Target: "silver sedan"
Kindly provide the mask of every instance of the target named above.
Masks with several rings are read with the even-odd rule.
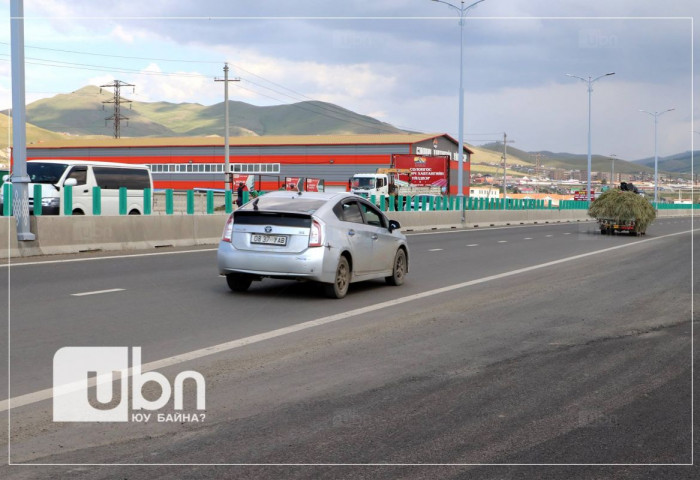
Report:
[[[266,277],[323,282],[327,296],[340,299],[346,295],[350,283],[384,277],[389,285],[402,285],[408,269],[409,252],[405,236],[399,232],[400,223],[389,219],[375,206],[361,197],[347,193],[323,193],[278,191],[256,198],[234,212],[227,220],[217,254],[219,273],[226,276],[228,285],[234,292],[246,291],[253,281]]]

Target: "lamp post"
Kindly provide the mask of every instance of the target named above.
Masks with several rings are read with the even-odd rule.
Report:
[[[15,218],[16,224],[18,241],[33,241],[37,237],[31,232],[28,203],[30,178],[27,173],[26,136],[25,68],[24,45],[24,17],[23,0],[12,0],[10,5],[11,49],[11,72],[13,144],[13,160],[12,175],[10,180],[13,186],[12,198],[5,197],[3,201],[12,205],[11,211]],[[42,200],[34,198],[35,202]]]
[[[616,154],[610,154],[609,156],[611,159],[611,177],[610,186],[613,187],[614,187],[615,182],[614,175],[614,166]]]
[[[463,143],[464,121],[464,100],[463,77],[463,34],[464,20],[468,10],[485,0],[479,0],[465,7],[464,1],[461,1],[461,6],[459,7],[451,3],[441,0],[431,0],[438,3],[442,3],[454,9],[459,13],[460,37],[460,74],[459,97],[458,154],[458,197],[463,196],[463,175],[464,151]]]
[[[640,110],[640,112],[648,114],[654,117],[654,139],[655,151],[654,158],[655,156],[654,165],[654,208],[658,210],[658,134],[658,117],[668,112],[675,110],[675,108],[671,108],[660,112],[651,112],[643,110]]]
[[[585,78],[570,74],[566,74],[566,76],[576,78],[587,83],[588,87],[588,144],[587,167],[587,172],[588,176],[587,183],[587,201],[590,206],[591,200],[591,143],[591,101],[593,89],[592,86],[594,82],[606,76],[610,76],[615,74],[615,72],[611,72],[599,76],[593,79],[591,76]]]

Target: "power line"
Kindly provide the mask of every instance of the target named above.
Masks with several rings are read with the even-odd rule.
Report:
[[[74,53],[82,55],[87,55],[110,58],[133,59],[152,61],[179,62],[188,63],[211,64],[220,64],[220,62],[172,59],[159,58],[103,54],[88,52],[33,46],[25,46],[29,48],[66,53]],[[46,66],[53,66],[54,63],[63,65],[76,66],[95,68],[103,68],[107,71],[119,71],[125,73],[133,72],[132,73],[152,75],[160,75],[192,77],[206,77],[205,75],[162,72],[150,72],[120,67],[109,67],[84,64],[29,57],[28,59],[46,62],[53,62],[50,64],[38,64]],[[317,101],[315,99],[256,74],[236,64],[230,64],[236,69],[242,71],[282,89],[286,90],[306,100],[313,101]],[[299,99],[287,94],[248,79],[244,79],[249,83],[299,101]],[[332,105],[315,105],[318,107],[333,113],[345,114],[345,112],[339,111],[339,107]],[[0,42],[0,44],[9,45],[7,42]],[[254,90],[248,90],[256,93]]]
[[[208,64],[220,64],[220,62],[197,60],[168,59],[131,56],[115,55],[80,51],[68,50],[25,45],[25,48],[29,48],[66,53],[73,53],[77,54],[112,58],[133,59],[155,61],[157,61],[191,63]],[[0,45],[10,45],[8,42],[0,42]]]
[[[318,101],[308,96],[258,75],[238,65],[231,64],[236,68],[279,88],[292,92],[296,97],[290,94],[248,79],[242,78],[245,82],[289,98],[297,102],[309,101],[320,102],[313,105],[307,105],[313,109],[305,108],[299,105],[290,104],[284,100],[264,94],[256,90],[239,87],[256,94],[312,113],[366,128],[372,128],[382,131],[392,133],[396,131],[383,126],[381,121],[375,119],[369,120],[357,119],[353,120],[347,119],[348,114],[342,107]],[[209,79],[209,76],[197,73],[155,72],[119,67],[104,66],[31,57],[27,57],[27,64],[69,69],[124,73],[130,73],[139,75],[180,77]],[[217,62],[168,59],[160,58],[138,57],[94,53],[33,46],[26,46],[29,48],[66,53],[72,53],[102,57],[156,61],[179,62],[213,64]],[[415,131],[421,131],[412,127],[398,126],[394,128]],[[333,115],[326,115],[322,111],[328,112]],[[5,42],[0,42],[0,44],[10,45]],[[8,55],[0,54],[0,57]]]
[[[34,60],[25,62],[28,64],[64,68],[69,68],[79,70],[86,70],[110,72],[131,73],[142,75],[172,76],[187,77],[197,77],[208,78],[208,76],[199,73],[175,72],[159,72],[144,70],[132,69],[124,67],[118,67],[67,62],[33,57],[24,57],[28,60]],[[9,55],[0,53],[0,57],[8,57]],[[10,61],[8,60],[0,59],[0,61]]]

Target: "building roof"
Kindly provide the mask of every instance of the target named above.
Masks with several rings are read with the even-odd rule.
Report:
[[[281,135],[259,136],[235,136],[229,138],[229,146],[279,146],[302,145],[376,145],[399,144],[412,144],[434,139],[440,137],[446,137],[457,144],[453,137],[443,133],[421,133],[419,134],[371,134],[349,135]],[[216,135],[206,137],[134,137],[117,139],[113,138],[100,138],[47,141],[29,145],[28,148],[65,148],[124,147],[156,147],[179,146],[224,146],[224,138]],[[465,144],[464,149],[469,153],[473,153]]]

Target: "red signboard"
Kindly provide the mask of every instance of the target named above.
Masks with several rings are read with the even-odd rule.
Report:
[[[448,185],[448,156],[428,156],[406,155],[393,155],[394,169],[407,169],[411,170],[410,181],[411,185],[430,185],[443,187]],[[398,175],[399,180],[409,182],[408,175]]]
[[[588,200],[585,189],[580,191],[575,191],[574,194],[574,200],[577,201],[586,201]],[[591,200],[595,200],[595,191],[591,190],[593,191],[590,192]]]
[[[302,182],[302,178],[300,177],[285,177],[285,190],[298,191],[302,190],[301,189],[300,187]]]
[[[321,179],[315,178],[306,178],[305,183],[305,190],[309,192],[316,192],[323,191],[323,182]]]

